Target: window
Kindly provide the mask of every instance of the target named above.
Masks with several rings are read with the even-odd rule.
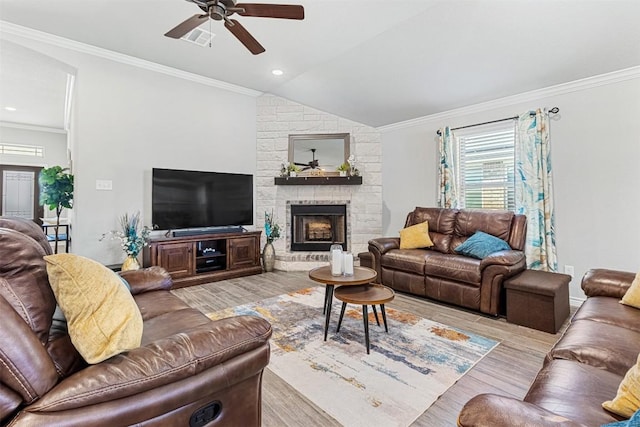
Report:
[[[25,145],[6,143],[0,143],[0,154],[7,155],[18,155],[22,156],[43,157],[44,153],[44,148],[41,146],[37,146]]]
[[[515,134],[515,121],[507,121],[496,124],[478,126],[454,131],[458,177],[460,204],[462,208],[475,209],[496,209],[515,210]]]

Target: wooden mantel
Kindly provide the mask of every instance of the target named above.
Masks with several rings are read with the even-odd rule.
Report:
[[[297,177],[275,177],[275,185],[362,185],[362,176],[349,176],[345,177],[335,176],[299,176]]]

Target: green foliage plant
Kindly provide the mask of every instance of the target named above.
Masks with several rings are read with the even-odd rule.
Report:
[[[39,175],[40,195],[40,205],[46,206],[51,210],[55,210],[56,216],[55,252],[57,253],[58,233],[60,222],[60,217],[63,208],[71,209],[73,204],[74,176],[66,171],[69,169],[58,166],[42,169]]]

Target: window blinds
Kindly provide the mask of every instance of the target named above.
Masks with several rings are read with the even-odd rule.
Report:
[[[489,128],[465,129],[463,135],[456,135],[458,158],[458,168],[460,188],[460,198],[465,208],[515,210],[515,202],[514,174],[515,166],[515,125],[512,120],[498,126],[494,125]]]

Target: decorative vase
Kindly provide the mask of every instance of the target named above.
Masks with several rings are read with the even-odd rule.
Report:
[[[290,171],[289,174],[290,177],[295,177],[297,176],[297,172],[293,171]]]
[[[341,170],[340,172],[339,170],[339,176],[342,177],[346,177],[347,175],[347,171],[345,171]]]
[[[271,272],[274,270],[275,260],[276,259],[275,250],[271,242],[267,242],[263,248],[262,257],[263,267],[266,272]]]
[[[121,271],[136,270],[140,269],[141,267],[137,258],[138,257],[136,257],[132,255],[128,255],[126,259],[124,261],[121,267]]]

